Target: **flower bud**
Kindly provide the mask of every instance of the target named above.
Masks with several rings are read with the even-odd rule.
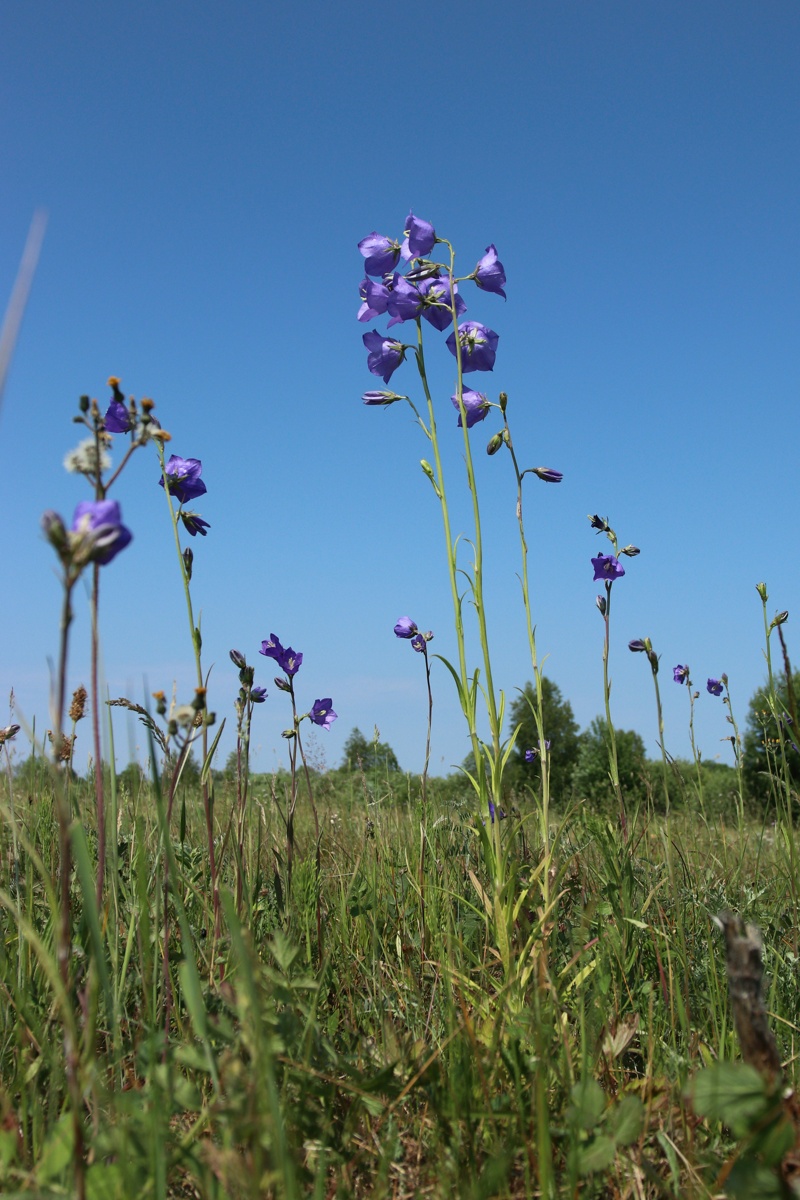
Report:
[[[596,514],[593,515],[589,514],[588,517],[591,527],[599,532],[606,532],[610,529],[607,519],[603,518]]]
[[[296,730],[292,729],[285,729],[281,734],[283,739],[290,740],[296,737]]]
[[[647,648],[643,639],[634,639],[629,642],[628,645],[629,650],[633,652],[646,652]]]
[[[607,605],[606,598],[600,595],[596,596],[596,603],[597,607],[600,612],[601,616],[605,617],[607,609]]]
[[[234,665],[239,669],[243,669],[247,665],[245,657],[237,650],[230,650],[229,656]]]
[[[503,444],[503,438],[501,433],[496,433],[489,441],[486,449],[487,455],[492,456],[500,449]]]
[[[630,557],[634,557],[640,554],[640,549],[633,545],[629,545],[620,549],[619,553]]]
[[[85,415],[88,413],[90,405],[90,399],[88,395],[82,395],[79,399],[79,408],[81,413]]]
[[[162,691],[157,691],[151,694],[156,701],[156,711],[158,715],[162,716],[166,714],[167,709],[165,693]]]
[[[781,612],[776,614],[770,625],[770,630],[784,623],[788,620],[789,614],[787,610]]]
[[[206,698],[207,690],[205,687],[195,688],[195,695],[192,702],[192,707],[199,712],[206,708]]]
[[[765,582],[761,582],[755,585],[756,589],[762,601],[766,603],[768,599],[767,586]]]
[[[291,684],[283,677],[277,675],[274,679],[274,684],[279,691],[290,692],[291,690]]]
[[[552,483],[558,483],[562,481],[563,477],[562,473],[549,468],[539,467],[532,469],[533,473],[539,478],[545,482]]]
[[[60,515],[53,510],[46,510],[41,519],[41,525],[46,538],[55,549],[62,557],[68,546],[68,540],[67,533]]]
[[[498,398],[500,410],[504,416],[506,411],[508,402],[508,398],[507,393],[501,391]]]
[[[183,550],[183,561],[188,581],[191,581],[192,577],[193,559],[193,553],[192,548],[188,547]]]

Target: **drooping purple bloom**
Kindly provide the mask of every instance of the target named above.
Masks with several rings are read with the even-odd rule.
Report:
[[[388,295],[386,309],[392,318],[388,326],[417,318],[422,308],[423,301],[419,289],[400,274],[395,274],[391,291]]]
[[[362,393],[362,400],[364,404],[375,406],[387,406],[395,402],[407,398],[392,391],[382,390],[374,390]]]
[[[594,581],[603,580],[610,582],[625,575],[625,570],[614,555],[602,555],[591,559],[592,564],[594,568]]]
[[[471,428],[477,423],[484,420],[491,406],[486,395],[472,390],[462,392],[463,403],[467,418],[467,429]],[[458,411],[458,427],[462,427],[462,418],[457,394],[450,397],[453,405]]]
[[[427,644],[425,637],[420,633],[412,638],[410,644],[414,651],[421,653],[425,653]]]
[[[723,686],[721,680],[709,677],[707,681],[707,692],[717,697],[722,694]]]
[[[291,647],[284,648],[275,634],[271,633],[269,639],[263,640],[260,654],[275,660],[287,676],[292,677],[298,672],[303,660],[303,654],[295,652]]]
[[[502,264],[498,259],[495,246],[493,244],[487,247],[485,255],[479,261],[475,269],[474,275],[475,281],[483,290],[501,295],[505,300],[506,294],[503,289],[506,282],[506,275]]]
[[[176,497],[180,506],[206,493],[208,488],[201,478],[202,465],[201,461],[193,458],[184,459],[173,454],[166,465],[165,470],[168,481],[169,492]],[[164,482],[163,475],[159,482],[163,488]]]
[[[311,721],[315,724],[327,730],[329,730],[334,720],[337,720],[337,715],[332,708],[332,698],[316,699],[308,715]]]
[[[418,627],[409,616],[403,616],[397,622],[394,627],[394,633],[399,638],[410,639],[415,637],[418,633]]]
[[[121,400],[113,398],[110,403],[104,418],[104,429],[110,433],[125,433],[130,431],[132,427],[132,421],[130,412]]]
[[[358,249],[366,259],[365,268],[367,275],[380,277],[394,270],[400,256],[401,245],[395,240],[373,232],[358,243]]]
[[[446,275],[441,277],[424,279],[419,286],[419,291],[423,298],[422,316],[436,329],[441,332],[452,324],[451,294],[455,306],[456,318],[460,317],[466,310],[466,305],[460,295],[456,284],[451,284],[451,277]]]
[[[689,676],[689,667],[684,665],[679,664],[673,668],[673,678],[676,683],[680,684],[687,683]]]
[[[459,326],[458,348],[456,344],[455,332],[451,333],[446,342],[447,347],[454,356],[458,356],[458,350],[460,346],[461,368],[463,373],[492,370],[495,362],[499,335],[481,323],[473,321],[466,321]]]
[[[254,703],[263,703],[268,695],[266,687],[260,686],[256,686],[250,689],[250,700]]]
[[[117,501],[98,500],[79,502],[74,513],[70,541],[73,546],[75,562],[92,562],[102,565],[110,563],[117,554],[132,541],[132,533],[122,524],[120,507]]]
[[[563,473],[550,468],[539,467],[530,469],[544,482],[553,483],[560,483],[563,478]]]
[[[362,303],[359,309],[357,319],[361,321],[368,321],[386,312],[391,289],[383,282],[376,282],[366,277],[359,286],[359,293]]]
[[[526,749],[524,753],[524,761],[527,763],[533,763],[538,753],[537,749]]]
[[[183,524],[187,532],[193,537],[197,535],[206,536],[206,532],[210,528],[210,524],[194,512],[189,512],[181,510],[180,515]]]
[[[589,515],[590,524],[592,528],[599,532],[608,532],[610,528],[606,519],[603,518],[596,514],[592,515]]]
[[[388,383],[393,373],[404,359],[405,355],[405,347],[399,342],[386,338],[377,331],[373,330],[366,333],[361,337],[368,351],[368,368],[370,372],[383,378],[384,382]]]
[[[409,212],[404,228],[405,236],[401,251],[403,258],[407,260],[414,258],[423,258],[429,254],[436,242],[436,236],[434,228],[431,223],[415,216],[413,212]]]

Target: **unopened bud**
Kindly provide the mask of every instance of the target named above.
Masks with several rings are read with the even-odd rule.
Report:
[[[195,688],[195,695],[191,706],[198,712],[203,710],[206,706],[206,700],[207,690],[205,687]]]
[[[603,617],[605,617],[607,609],[607,602],[605,597],[598,595],[596,598],[596,604],[598,609]]]
[[[787,610],[781,612],[776,614],[770,625],[770,630],[784,623],[788,620],[789,614]]]
[[[296,731],[293,729],[285,729],[281,734],[283,739],[290,740],[296,737]]]
[[[756,585],[756,589],[760,597],[765,604],[768,601],[767,586],[765,582],[761,582]]]
[[[193,559],[193,552],[190,547],[186,547],[183,552],[183,558],[184,566],[188,580],[191,581],[192,577]]]
[[[90,399],[88,395],[82,395],[79,399],[79,406],[80,412],[84,415],[88,413],[90,405]]]
[[[500,392],[498,399],[500,408],[502,413],[505,414],[508,402],[508,397],[506,392]]]
[[[640,549],[633,545],[629,545],[620,549],[619,553],[630,557],[634,557],[640,554]]]
[[[486,451],[489,456],[493,455],[500,449],[503,444],[503,439],[502,434],[498,433],[493,435],[487,445]]]
[[[165,715],[167,709],[165,692],[161,691],[157,691],[151,694],[156,701],[156,710],[157,714],[162,716]]]
[[[231,650],[229,653],[230,658],[233,663],[239,670],[246,666],[246,658],[237,650]]]
[[[283,677],[277,675],[274,679],[274,684],[279,691],[290,692],[291,690],[291,684]]]

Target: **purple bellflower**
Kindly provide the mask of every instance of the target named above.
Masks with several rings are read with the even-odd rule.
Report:
[[[271,633],[269,639],[263,640],[260,653],[265,656],[274,659],[287,676],[292,677],[298,672],[303,660],[303,655],[294,651],[291,647],[284,648],[275,634]]]
[[[506,282],[506,275],[502,264],[498,259],[495,246],[493,244],[487,247],[485,254],[478,263],[473,274],[475,281],[479,287],[486,291],[501,295],[505,300],[506,294],[503,289]]]
[[[467,321],[458,326],[458,346],[457,348],[455,332],[451,333],[446,342],[447,347],[455,357],[460,352],[462,373],[477,371],[491,371],[494,366],[499,335],[479,322]]]
[[[532,763],[535,759],[537,755],[538,751],[535,749],[526,749],[524,753],[524,761],[527,763]]]
[[[712,678],[708,678],[707,683],[707,690],[710,694],[718,697],[722,694],[723,688],[723,684],[720,679]]]
[[[430,253],[436,242],[436,234],[432,224],[415,216],[413,212],[409,212],[404,228],[405,238],[401,251],[402,257],[407,260],[414,258],[424,258]]]
[[[365,270],[367,275],[380,277],[394,270],[399,259],[401,249],[400,245],[396,240],[385,237],[374,231],[358,243],[358,249],[366,259]]]
[[[166,465],[165,470],[170,494],[174,495],[180,506],[206,493],[208,488],[201,478],[202,465],[201,460],[191,458],[187,459],[172,455]],[[164,482],[163,475],[159,482],[163,488]]]
[[[603,580],[610,582],[625,575],[625,570],[614,555],[602,555],[591,559],[592,564],[594,568],[594,581]]]
[[[410,644],[414,651],[420,653],[425,653],[427,642],[425,637],[420,633],[412,638]]]
[[[383,378],[384,382],[388,383],[393,373],[404,359],[406,348],[399,342],[386,338],[377,331],[373,330],[362,335],[362,339],[369,352],[368,357],[368,368],[370,372]]]
[[[462,397],[467,419],[467,429],[471,428],[479,422],[484,420],[491,406],[486,395],[472,390],[463,391]],[[458,427],[462,427],[462,418],[457,395],[451,396],[451,400],[458,413]]]
[[[394,627],[394,633],[398,638],[409,639],[414,638],[418,633],[418,626],[407,616],[403,616],[397,622]]]
[[[132,541],[132,533],[122,524],[120,506],[115,500],[83,501],[76,506],[70,531],[66,531],[62,518],[50,509],[42,516],[42,527],[47,538],[56,550],[62,562],[75,579],[89,562],[105,566]]]
[[[266,687],[261,686],[257,686],[250,689],[250,700],[254,703],[263,703],[267,696],[267,691]]]
[[[121,400],[114,398],[110,403],[104,418],[104,429],[110,433],[125,433],[130,431],[133,426],[130,412]]]
[[[332,708],[332,698],[316,699],[308,715],[311,721],[315,724],[327,730],[329,730],[334,720],[337,720],[337,715]]]
[[[684,665],[679,664],[673,668],[673,678],[676,683],[681,684],[687,683],[689,678],[689,667]]]
[[[452,324],[451,294],[454,304],[457,319],[466,311],[466,305],[458,292],[457,285],[453,283],[451,288],[451,277],[447,275],[442,277],[425,279],[419,285],[419,291],[423,299],[422,316],[436,329],[441,332]]]
[[[210,528],[210,524],[207,522],[196,513],[181,510],[180,515],[181,520],[187,532],[193,537],[197,535],[206,536],[206,532]]]
[[[417,317],[422,309],[423,299],[419,289],[400,274],[395,274],[391,291],[387,296],[387,304],[386,309],[392,318],[389,323],[389,327]]]
[[[359,309],[357,319],[362,322],[370,320],[386,312],[390,294],[390,290],[386,283],[378,282],[365,278],[359,288],[359,293],[362,303]]]

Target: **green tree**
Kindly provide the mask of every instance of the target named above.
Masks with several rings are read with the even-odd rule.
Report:
[[[564,699],[559,686],[547,678],[542,678],[542,711],[545,740],[550,742],[550,793],[556,803],[567,801],[571,793],[573,772],[578,759],[579,743],[579,730],[570,702]],[[511,772],[515,782],[539,785],[540,769],[538,758],[532,763],[525,762],[525,751],[538,747],[538,735],[534,714],[536,702],[536,690],[533,682],[527,682],[518,697],[512,702],[509,712],[510,729],[520,727],[512,758],[515,769]]]
[[[585,799],[594,807],[610,811],[616,808],[615,791],[609,775],[609,757],[606,718],[596,717],[580,736],[578,756],[573,775],[573,790],[580,798]],[[620,783],[626,804],[631,805],[645,800],[647,796],[647,760],[644,742],[641,736],[634,731],[615,730]]]
[[[789,780],[795,791],[800,790],[800,732],[797,727],[797,708],[800,697],[800,672],[794,672],[791,678],[791,688],[787,686],[787,676],[775,677],[775,701],[771,704],[767,682],[757,690],[749,702],[743,741],[742,767],[746,787],[751,798],[762,804],[778,794],[785,778],[781,746],[782,740]]]
[[[400,771],[400,767],[394,751],[389,744],[378,740],[378,733],[376,729],[374,738],[370,743],[360,730],[356,727],[351,732],[343,748],[342,770],[350,771],[363,770],[366,775],[378,771],[382,773]]]

